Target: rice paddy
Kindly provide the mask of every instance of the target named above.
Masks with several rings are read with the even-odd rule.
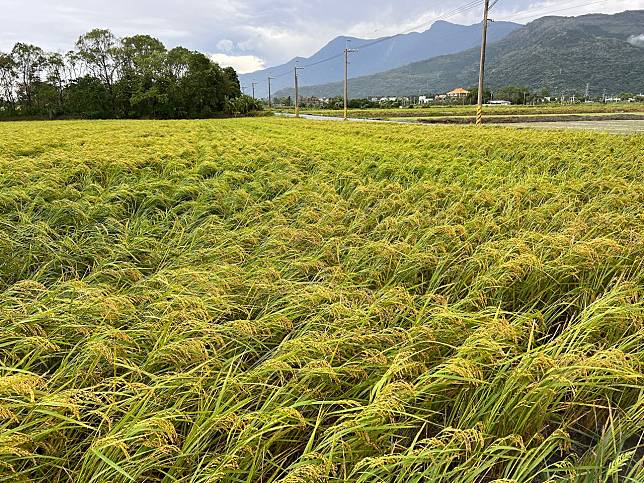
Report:
[[[569,104],[551,103],[532,106],[528,105],[513,105],[509,106],[497,105],[486,105],[484,109],[486,116],[518,116],[559,115],[564,116],[578,114],[589,114],[606,115],[624,113],[631,113],[635,114],[644,112],[644,103],[613,103],[605,104],[599,103],[577,104]],[[400,108],[364,109],[349,109],[350,118],[369,119],[397,119],[404,118],[429,119],[445,117],[476,117],[476,105],[442,105],[438,104],[427,107]],[[316,115],[342,117],[344,111],[329,109],[305,109],[304,112]]]
[[[0,123],[0,481],[149,482],[556,482],[644,482],[644,137],[497,128],[330,123],[264,118],[204,121]]]

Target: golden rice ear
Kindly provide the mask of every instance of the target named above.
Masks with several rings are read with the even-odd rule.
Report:
[[[14,395],[23,396],[30,396],[31,401],[35,401],[35,394],[38,389],[44,389],[47,384],[46,379],[38,375],[28,374],[16,374],[14,375],[0,376],[0,395],[4,395],[6,397]]]
[[[85,122],[0,124],[0,480],[15,481],[356,481],[446,481],[640,480],[644,406],[642,401],[644,208],[640,137],[508,129],[367,124],[292,123],[287,118],[178,122]]]

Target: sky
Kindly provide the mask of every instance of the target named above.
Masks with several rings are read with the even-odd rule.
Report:
[[[281,64],[297,56],[308,57],[338,35],[374,38],[410,31],[425,30],[438,18],[461,24],[473,24],[481,21],[482,7],[478,6],[450,16],[444,13],[474,2],[463,0],[231,0],[0,0],[0,51],[9,51],[17,41],[36,44],[48,51],[69,51],[80,34],[95,28],[109,28],[118,36],[146,33],[157,37],[169,47],[180,45],[207,53],[223,66],[233,65],[241,74]],[[548,14],[570,16],[591,13],[613,13],[635,9],[644,9],[644,0],[499,0],[492,12],[492,19],[511,20],[522,24]]]

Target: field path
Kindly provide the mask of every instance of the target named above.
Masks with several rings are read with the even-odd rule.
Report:
[[[550,129],[583,130],[605,132],[616,134],[640,134],[644,133],[644,120],[633,120],[611,121],[600,120],[596,121],[551,122],[523,123],[512,124],[512,127],[542,129]]]
[[[343,122],[345,120],[341,117],[328,116],[324,116],[309,114],[300,114],[300,118],[308,120],[323,121]],[[409,122],[401,121],[396,121],[379,119],[359,118],[349,118],[346,120],[351,122],[355,122],[382,123],[405,124],[410,124]],[[279,117],[296,118],[295,114],[279,112],[276,112],[275,115]]]
[[[519,128],[549,129],[562,130],[584,130],[626,135],[644,133],[644,120],[589,120],[586,121],[533,122],[501,123],[499,124],[491,123],[487,125]],[[426,123],[420,123],[407,120],[403,120],[397,121],[393,120],[357,118],[348,118],[349,122],[370,123],[409,124],[417,125]],[[300,118],[308,120],[320,121],[343,122],[343,117],[324,116],[309,114],[300,114]],[[290,113],[274,113],[280,117],[295,118],[295,115]]]

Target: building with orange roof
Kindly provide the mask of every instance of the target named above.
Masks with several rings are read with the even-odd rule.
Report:
[[[462,88],[457,88],[452,91],[447,93],[447,96],[451,98],[462,98],[466,97],[471,93],[467,90]]]

